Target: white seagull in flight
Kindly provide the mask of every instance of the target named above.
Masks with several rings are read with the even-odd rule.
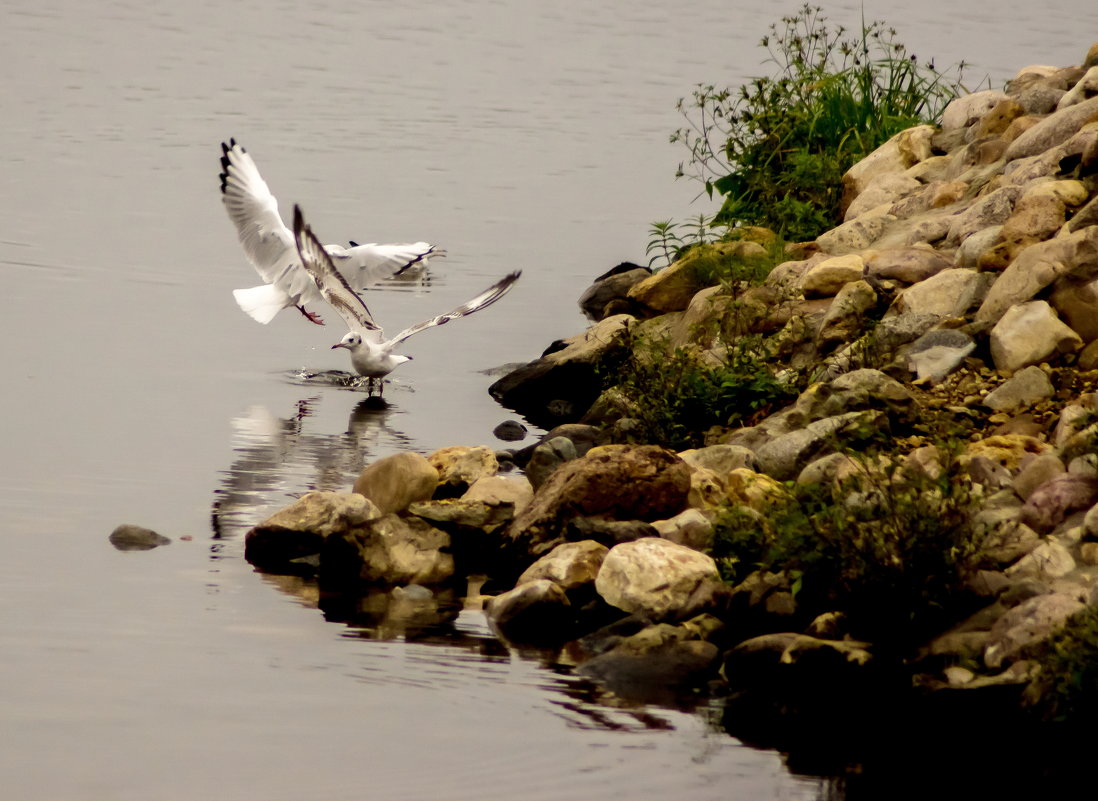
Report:
[[[295,306],[313,323],[324,324],[317,315],[305,309],[305,304],[319,301],[321,296],[311,276],[302,269],[293,237],[280,216],[276,199],[261,176],[251,156],[233,138],[222,144],[221,171],[220,177],[223,202],[247,256],[265,283],[251,288],[234,290],[233,294],[240,308],[260,323],[268,324],[281,309]],[[360,290],[383,279],[400,274],[417,264],[426,265],[429,257],[446,255],[444,251],[426,242],[402,244],[351,244],[350,249],[328,244],[325,249],[348,285]]]
[[[383,391],[383,378],[411,357],[393,353],[393,349],[404,340],[421,331],[473,313],[485,308],[504,296],[521,275],[520,271],[512,272],[473,299],[450,311],[409,327],[387,340],[365,303],[335,266],[330,253],[319,241],[303,218],[300,208],[294,205],[293,233],[301,263],[314,281],[318,291],[346,322],[350,330],[332,349],[345,348],[350,352],[352,366],[361,375],[367,377],[367,388],[370,395],[376,380],[379,397]]]

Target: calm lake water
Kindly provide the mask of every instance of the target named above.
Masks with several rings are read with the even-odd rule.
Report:
[[[3,124],[0,128],[0,264],[4,277],[0,514],[4,551],[0,566],[0,771],[5,797],[24,799],[541,799],[574,798],[791,799],[832,797],[833,783],[792,773],[779,753],[749,748],[721,731],[717,711],[614,706],[586,684],[496,644],[475,609],[460,613],[443,638],[397,627],[365,629],[324,620],[306,588],[255,574],[242,559],[242,532],[309,488],[345,488],[364,463],[398,450],[495,443],[490,430],[510,415],[487,396],[491,368],[536,357],[549,342],[584,328],[574,301],[593,276],[623,260],[643,261],[648,222],[707,210],[691,204],[694,188],[671,178],[681,156],[666,138],[680,124],[673,105],[699,81],[733,85],[763,70],[756,42],[777,15],[797,8],[702,0],[677,7],[652,0],[541,4],[497,1],[314,3],[10,0],[0,3]],[[257,283],[218,200],[218,143],[232,135],[247,146],[287,212],[298,201],[324,241],[428,239],[449,249],[429,280],[377,291],[370,307],[391,330],[453,307],[515,267],[525,272],[511,296],[484,313],[409,341],[414,361],[394,373],[383,413],[361,407],[362,394],[293,380],[297,370],[347,369],[340,322],[319,329],[289,311],[264,328],[239,312],[229,291]],[[914,52],[946,64],[965,59],[997,86],[1023,64],[1077,64],[1094,38],[1091,3],[971,2],[957,20],[954,4],[865,1],[865,15],[893,23]],[[175,542],[150,553],[119,553],[105,538],[122,521],[153,527]],[[832,19],[857,26],[862,4],[843,1],[826,9]],[[222,510],[220,537],[210,527],[213,506]]]

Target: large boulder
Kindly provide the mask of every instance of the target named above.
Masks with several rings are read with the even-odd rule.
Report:
[[[877,278],[894,279],[911,284],[919,282],[953,266],[953,262],[937,251],[926,247],[909,247],[870,251],[863,254],[868,274]]]
[[[724,590],[715,562],[710,556],[662,538],[645,538],[614,546],[605,557],[596,579],[596,590],[607,603],[627,612],[641,614],[653,620],[681,620],[692,616],[712,606]]]
[[[519,412],[537,425],[549,428],[558,424],[577,420],[595,401],[602,389],[602,380],[598,374],[598,367],[609,355],[621,349],[627,326],[634,318],[624,313],[603,319],[581,334],[554,344],[541,357],[506,374],[489,387],[490,394],[500,403]]]
[[[437,469],[422,455],[412,452],[401,452],[381,459],[364,468],[354,485],[354,492],[367,498],[384,514],[401,511],[414,501],[430,499],[437,488],[439,477]]]
[[[307,560],[320,552],[326,539],[332,536],[341,536],[359,528],[382,515],[376,505],[360,494],[329,492],[310,492],[289,506],[278,511],[248,531],[245,536],[245,559],[262,570],[295,574],[312,572],[315,568]]]
[[[1039,533],[1048,533],[1071,512],[1088,509],[1098,500],[1098,478],[1088,475],[1065,473],[1054,477],[1031,493],[1019,514],[1019,520]]]
[[[847,284],[860,280],[865,272],[865,263],[861,256],[855,253],[848,253],[823,260],[813,266],[805,273],[799,287],[806,297],[830,297],[834,296]]]
[[[1073,352],[1082,349],[1084,342],[1071,328],[1061,321],[1048,303],[1041,299],[1020,304],[1011,308],[1000,318],[991,331],[989,341],[991,355],[997,368],[1006,371],[1014,371],[1026,366],[1037,364],[1060,354]]]
[[[1046,287],[1065,275],[1083,281],[1094,278],[1098,272],[1098,226],[1093,226],[1063,235],[1026,247],[1010,264],[991,287],[975,316],[977,322],[995,323],[1013,306],[1030,300]]]
[[[793,480],[806,463],[827,450],[833,450],[843,444],[868,438],[872,434],[888,431],[888,417],[883,411],[865,410],[840,414],[814,421],[800,429],[778,436],[759,448],[756,453],[761,471],[779,480]]]
[[[697,246],[686,252],[683,257],[662,270],[634,285],[628,292],[628,297],[636,303],[660,313],[664,313],[685,310],[697,292],[718,282],[718,276],[732,264],[738,261],[763,261],[769,256],[766,248],[756,242],[741,240],[714,243]]]
[[[323,589],[345,590],[371,584],[399,585],[414,584],[430,585],[443,583],[452,577],[454,570],[454,557],[450,552],[451,540],[447,533],[414,516],[406,517],[390,514],[366,522],[338,536],[330,536],[324,541],[320,554],[319,580]]]
[[[435,491],[436,497],[458,497],[465,493],[471,485],[481,478],[493,476],[498,472],[499,466],[494,452],[485,446],[450,446],[438,450],[430,454],[426,459],[438,473],[438,486]]]
[[[1022,654],[1025,648],[1032,646],[1046,639],[1070,617],[1086,607],[1074,594],[1058,592],[1033,597],[1006,612],[992,627],[989,641],[984,651],[984,663],[991,668],[997,668]]]
[[[955,317],[963,315],[967,310],[984,299],[995,280],[996,275],[963,268],[949,268],[909,287],[899,295],[889,313],[894,314],[908,312],[918,314],[932,314],[941,317]]]
[[[925,125],[907,129],[896,134],[849,169],[843,177],[843,188],[842,209],[844,213],[851,203],[874,182],[889,174],[902,173],[914,165],[931,157],[932,153],[931,139],[935,130],[933,126]]]
[[[898,219],[892,214],[883,214],[872,211],[866,213],[820,235],[816,241],[822,251],[833,256],[839,256],[863,251],[882,238],[889,226]]]
[[[534,556],[541,556],[563,541],[565,525],[573,518],[586,517],[628,521],[637,520],[650,522],[673,516],[685,508],[690,488],[690,468],[672,452],[657,446],[603,446],[591,450],[583,457],[565,463],[552,473],[536,493],[532,502],[516,518],[508,531],[512,542],[522,550]]]
[[[512,505],[516,514],[526,507],[533,498],[533,487],[525,476],[494,475],[478,478],[461,498],[467,501],[478,501],[496,506],[508,504]]]
[[[947,247],[954,247],[960,244],[971,235],[994,225],[1003,224],[1012,214],[1015,203],[1024,191],[1018,186],[1007,186],[996,190],[981,198],[952,219],[945,243]]]
[[[606,310],[609,303],[623,301],[632,287],[652,275],[651,270],[631,263],[622,263],[612,270],[600,276],[583,293],[577,302],[585,315],[594,320],[600,320],[607,316]]]
[[[1011,161],[1044,153],[1069,139],[1086,124],[1098,118],[1098,96],[1058,110],[1033,126],[1012,142],[1005,154],[1006,161]]]

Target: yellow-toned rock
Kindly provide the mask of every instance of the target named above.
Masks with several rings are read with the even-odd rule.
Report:
[[[801,288],[806,297],[824,297],[835,296],[844,285],[861,279],[865,271],[865,262],[860,255],[852,253],[823,260],[808,270],[801,283]]]
[[[991,436],[970,444],[962,455],[961,462],[963,463],[977,456],[983,456],[999,464],[1012,472],[1017,471],[1024,457],[1031,455],[1040,455],[1052,450],[1049,444],[1031,436],[1012,434]]]
[[[789,500],[789,493],[780,482],[764,474],[758,473],[747,468],[735,468],[724,478],[726,497],[731,501],[762,511],[774,504]]]

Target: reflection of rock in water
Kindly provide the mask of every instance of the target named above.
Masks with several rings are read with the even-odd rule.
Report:
[[[376,398],[360,399],[350,412],[346,432],[330,434],[311,431],[309,422],[321,399],[315,396],[299,400],[294,411],[289,417],[277,417],[262,405],[253,406],[243,415],[232,420],[234,461],[224,473],[222,485],[216,492],[213,513],[213,525],[216,536],[240,534],[293,499],[311,490],[348,491],[365,464],[380,447],[392,449],[409,447],[409,437],[387,424],[392,406]]]

